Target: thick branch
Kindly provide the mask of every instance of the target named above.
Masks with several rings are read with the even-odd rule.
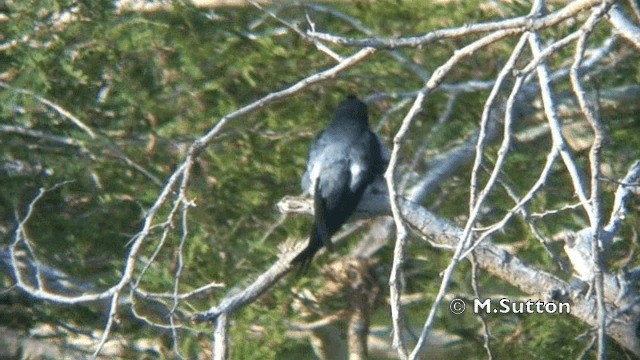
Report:
[[[621,33],[623,37],[630,41],[634,46],[640,49],[640,26],[627,17],[619,5],[614,5],[609,12],[609,22]]]
[[[570,284],[555,276],[532,266],[526,264],[512,254],[488,241],[484,241],[477,246],[473,254],[479,267],[517,287],[525,293],[538,296],[542,299],[548,299],[567,301],[571,303],[571,314],[583,322],[592,326],[597,326],[597,319],[595,315],[596,302],[593,297],[587,297],[581,292],[573,288]],[[639,309],[634,300],[636,294],[620,293],[625,290],[615,281],[615,277],[609,276],[605,290],[608,313],[618,315],[615,321],[609,321],[607,333],[621,345],[636,354],[640,356],[640,343],[637,338],[635,332],[639,319]],[[411,201],[402,200],[400,208],[403,217],[411,226],[419,231],[432,243],[451,249],[456,248],[463,229],[437,216]],[[362,214],[371,214],[371,209],[363,209]],[[613,301],[623,295],[624,301]],[[286,209],[286,205],[281,204],[280,209]],[[383,209],[378,203],[375,209]],[[287,254],[286,258],[292,257]]]

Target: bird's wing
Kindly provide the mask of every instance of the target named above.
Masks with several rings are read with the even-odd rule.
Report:
[[[323,136],[325,132],[321,131],[313,140],[310,148],[306,171],[303,175],[301,183],[302,190],[312,195],[314,194],[314,185],[313,181],[317,176],[312,176],[312,173],[321,160],[320,158],[322,154],[326,147],[330,145],[325,136]]]
[[[349,191],[350,176],[349,161],[344,157],[328,163],[324,163],[320,166],[316,167],[318,178],[320,195],[325,201],[327,209],[331,210],[336,208],[344,196],[345,192]]]
[[[330,240],[330,236],[327,229],[325,216],[326,208],[326,201],[322,197],[319,188],[320,181],[316,181],[314,185],[314,216],[315,214],[314,225],[315,228],[314,231],[316,233],[311,235],[313,238],[314,234],[317,240],[311,239],[311,241],[319,241],[326,247],[330,250],[332,249]]]
[[[383,162],[380,142],[376,135],[371,131],[367,131],[360,137],[356,141],[349,149],[349,161],[350,181],[349,186],[352,192],[357,192],[361,187],[365,187],[373,180],[375,176],[383,171]]]

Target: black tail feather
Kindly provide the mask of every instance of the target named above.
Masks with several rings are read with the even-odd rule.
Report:
[[[316,181],[315,187],[314,198],[314,218],[315,218],[310,236],[310,244],[311,242],[311,238],[313,238],[321,244],[318,246],[325,246],[330,252],[332,249],[330,238],[331,235],[329,234],[326,223],[326,201],[322,198],[320,188],[320,181]]]
[[[324,226],[318,226],[318,224],[314,222],[307,247],[302,251],[292,260],[292,264],[299,264],[299,274],[303,274],[307,272],[312,260],[317,252],[324,246],[328,244],[327,248],[330,252],[332,248],[330,245],[331,241]]]

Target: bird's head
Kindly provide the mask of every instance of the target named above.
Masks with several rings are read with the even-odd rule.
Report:
[[[347,95],[347,98],[341,102],[336,112],[335,117],[337,119],[343,119],[354,120],[366,124],[368,127],[368,109],[366,104],[360,100],[354,95]]]

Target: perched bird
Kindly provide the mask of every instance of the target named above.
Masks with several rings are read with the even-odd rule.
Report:
[[[330,124],[316,136],[311,146],[306,171],[302,179],[302,187],[312,195],[314,202],[314,222],[310,233],[308,245],[292,262],[301,264],[301,269],[306,270],[318,250],[324,245],[331,251],[331,237],[349,218],[355,210],[366,188],[376,177],[384,172],[385,168],[380,140],[369,127],[367,105],[351,94],[347,99],[341,102]]]

